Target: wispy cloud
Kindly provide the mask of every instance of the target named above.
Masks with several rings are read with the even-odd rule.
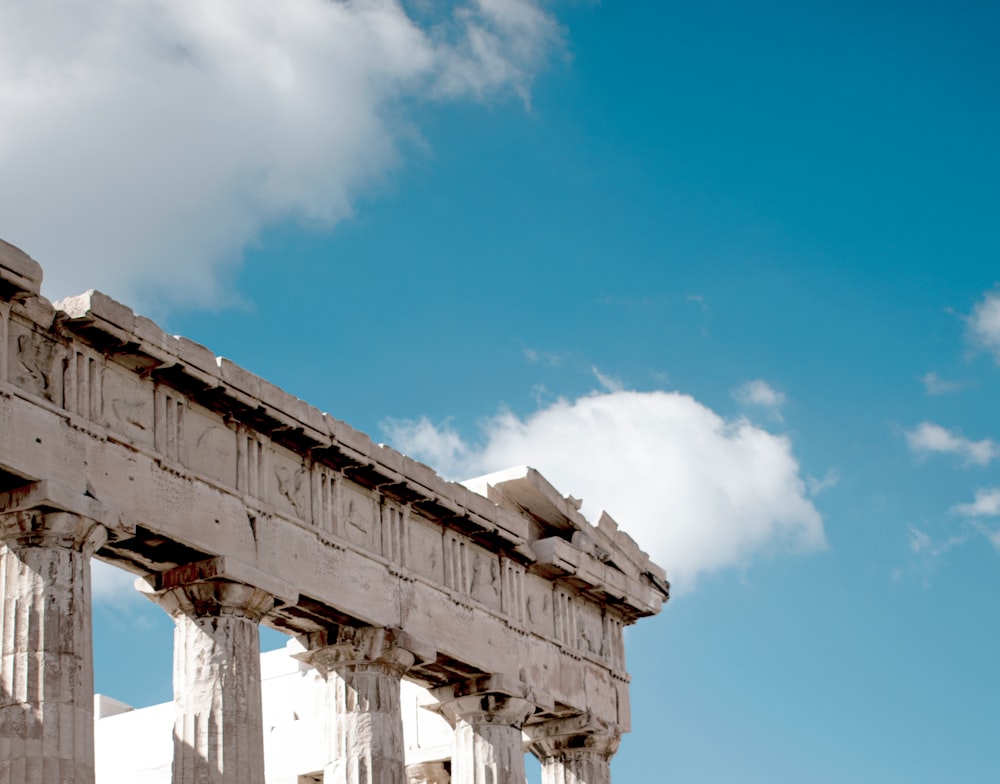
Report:
[[[170,305],[217,306],[234,300],[233,282],[244,249],[270,224],[291,220],[328,228],[351,214],[355,199],[377,187],[389,169],[400,164],[406,140],[420,139],[407,108],[418,101],[485,100],[505,94],[528,98],[533,76],[560,45],[561,29],[539,3],[526,0],[466,0],[418,22],[399,2],[303,0],[175,0],[165,3],[87,0],[66,5],[41,0],[30,3],[0,3],[0,103],[4,115],[0,152],[0,236],[22,247],[45,266],[47,295],[61,296],[97,286],[140,307]]]
[[[974,343],[992,352],[996,361],[1000,365],[1000,291],[994,291],[985,294],[982,300],[976,304],[972,312],[967,319],[969,336]]]
[[[939,396],[959,391],[962,385],[957,382],[952,381],[941,378],[938,374],[932,371],[925,374],[921,379],[922,382],[928,395],[935,396]]]
[[[679,591],[692,586],[698,575],[729,567],[745,565],[762,554],[782,550],[814,550],[826,546],[821,515],[809,499],[789,438],[772,434],[742,419],[726,420],[691,397],[676,393],[615,390],[552,403],[525,418],[506,411],[484,423],[481,442],[469,443],[447,422],[437,426],[425,419],[385,422],[386,434],[396,446],[432,464],[449,477],[461,479],[524,463],[535,466],[562,491],[584,499],[584,513],[593,520],[604,508],[666,567]]]
[[[909,447],[916,454],[923,456],[935,453],[959,455],[966,464],[979,465],[986,465],[1000,455],[1000,445],[988,438],[977,441],[970,440],[956,431],[949,430],[939,425],[925,421],[912,430],[905,433]]]
[[[939,541],[934,539],[929,533],[911,526],[908,530],[908,541],[910,553],[921,556],[928,563],[954,548],[963,544],[968,541],[969,535],[953,535]]]
[[[977,489],[973,502],[955,505],[952,509],[953,512],[966,517],[977,518],[1000,516],[1000,487]]]
[[[611,393],[620,392],[625,389],[623,382],[617,377],[602,373],[596,366],[592,368],[592,372],[604,391]]]
[[[782,407],[786,401],[785,395],[763,379],[755,379],[746,382],[732,391],[733,398],[742,405],[765,409],[773,416],[780,420]]]
[[[563,365],[569,355],[542,351],[528,347],[522,348],[522,354],[529,363],[534,364],[540,364],[548,367],[557,368]]]
[[[840,475],[836,468],[829,468],[822,478],[808,477],[806,481],[810,497],[816,497],[827,490],[836,486],[840,480]]]

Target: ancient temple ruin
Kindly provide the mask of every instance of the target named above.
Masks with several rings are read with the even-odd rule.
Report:
[[[402,679],[430,689],[433,709],[452,726],[449,779],[457,784],[523,784],[525,748],[541,760],[545,784],[608,784],[610,759],[630,721],[622,628],[659,611],[669,592],[664,574],[606,514],[593,526],[536,471],[524,467],[457,485],[185,338],[174,337],[98,291],[52,304],[40,296],[41,268],[20,250],[0,241],[0,641],[0,784],[93,784],[94,730],[90,563],[95,557],[136,574],[138,587],[175,620],[173,783],[264,784],[258,625],[265,624],[293,636],[298,658],[313,669],[323,711],[322,768],[311,781],[384,784],[443,780],[445,767],[424,762],[406,768],[400,690]]]

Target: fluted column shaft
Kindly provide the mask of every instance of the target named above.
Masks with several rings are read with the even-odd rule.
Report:
[[[609,757],[591,750],[569,750],[556,757],[550,757],[542,760],[542,784],[610,784],[611,780]]]
[[[326,680],[326,716],[329,759],[324,769],[324,783],[329,784],[407,784],[399,681],[415,660],[414,654],[400,644],[402,636],[397,630],[371,627],[360,628],[342,627],[302,639],[308,649],[301,657],[319,670]]]
[[[534,705],[525,699],[500,693],[488,693],[463,696],[442,704],[442,710],[452,722],[455,728],[451,775],[453,784],[524,784],[525,772],[522,727],[527,718],[534,712]]]
[[[0,784],[94,784],[93,707],[93,657],[90,582],[90,557],[106,541],[106,529],[91,520],[69,513],[31,510],[0,515],[0,588],[3,597],[0,624]]]
[[[260,682],[259,621],[273,606],[274,600],[270,593],[247,585],[223,580],[205,580],[169,589],[152,596],[175,620],[174,669],[175,721],[172,784],[264,784],[263,729]]]
[[[542,768],[542,784],[611,784],[610,760],[619,746],[620,732],[612,725],[590,721],[590,717],[576,717],[539,724],[531,728],[532,741],[529,748],[540,760]]]

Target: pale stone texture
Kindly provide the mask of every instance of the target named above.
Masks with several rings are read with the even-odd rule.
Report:
[[[526,776],[525,772],[522,730],[525,721],[534,713],[535,705],[526,699],[499,692],[481,692],[443,701],[439,709],[453,722],[455,730],[451,772],[453,784],[523,784]]]
[[[264,772],[259,653],[259,621],[275,604],[271,594],[248,585],[217,579],[210,579],[166,589],[152,596],[175,620],[174,667],[174,688],[176,712],[174,735],[173,784],[264,784]]]
[[[400,693],[401,678],[417,659],[411,648],[419,647],[397,630],[371,627],[360,628],[340,627],[335,630],[308,635],[301,640],[308,650],[298,656],[316,668],[325,677],[328,755],[329,759],[324,768],[324,784],[407,784]]]
[[[617,750],[621,735],[617,728],[595,720],[591,717],[583,716],[547,722],[530,728],[529,733],[532,739],[530,748],[542,764],[542,784],[611,784],[610,759]]]
[[[261,739],[256,661],[258,621],[300,636],[347,622],[398,629],[434,643],[435,655],[414,662],[407,676],[424,684],[464,684],[476,672],[494,684],[446,689],[461,742],[453,777],[461,784],[523,784],[519,728],[530,712],[533,723],[577,713],[629,731],[628,682],[622,648],[622,627],[658,612],[670,593],[663,573],[606,514],[595,527],[581,516],[579,500],[563,496],[532,468],[520,467],[456,485],[185,338],[174,337],[98,291],[53,304],[38,295],[41,269],[24,254],[0,241],[0,491],[0,510],[60,509],[100,523],[108,532],[101,559],[152,572],[151,591],[177,620],[178,782],[260,782]],[[40,678],[78,656],[83,672],[43,695],[69,693],[57,718],[34,714],[47,736],[90,712],[90,694],[76,682],[90,677],[89,626],[47,660],[43,641],[27,638],[15,613],[32,606],[43,629],[50,617],[87,618],[86,572],[71,541],[60,541],[51,554],[4,555],[6,591],[17,607],[4,609],[4,650],[18,666],[35,655]],[[329,705],[375,705],[375,710],[351,709],[331,737],[343,732],[343,747],[322,764],[343,760],[346,780],[403,782],[391,683],[404,664],[375,658],[331,669]],[[23,721],[8,710],[0,743],[26,746]],[[0,708],[30,705],[27,682],[10,685]],[[66,574],[67,587],[46,611],[36,606],[58,574]],[[411,762],[438,762],[442,757],[424,756]],[[183,777],[189,751],[192,779]],[[12,664],[3,677],[16,679]],[[510,691],[500,681],[521,684]]]
[[[5,543],[0,551],[0,588],[2,595],[0,682],[0,783],[10,784],[94,784],[93,715],[93,663],[90,592],[90,557],[106,538],[105,528],[89,519],[68,513],[27,510],[0,515],[0,535]]]
[[[407,778],[407,784],[450,784],[451,780],[450,774],[446,768],[444,762],[425,762],[407,766],[406,770]]]

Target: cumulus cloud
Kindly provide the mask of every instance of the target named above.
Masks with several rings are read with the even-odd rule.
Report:
[[[977,303],[967,321],[969,334],[973,342],[992,352],[998,364],[1000,364],[1000,292],[996,291],[986,294],[982,300]]]
[[[728,567],[743,566],[764,553],[815,550],[826,546],[821,516],[809,498],[788,438],[770,433],[741,418],[728,421],[689,396],[677,393],[612,390],[571,400],[558,400],[524,419],[505,411],[485,423],[480,444],[469,443],[448,423],[437,426],[427,420],[384,422],[386,432],[397,447],[434,465],[447,476],[461,479],[527,463],[541,471],[561,492],[584,499],[583,512],[593,521],[604,508],[663,566],[678,590],[690,589],[699,575]]]
[[[911,450],[920,455],[926,455],[934,453],[954,454],[962,457],[966,464],[986,465],[1000,454],[1000,445],[991,439],[975,441],[966,438],[956,431],[951,431],[939,425],[928,422],[923,422],[914,429],[906,432],[907,441]]]
[[[509,92],[527,98],[532,78],[561,39],[556,21],[530,0],[465,0],[447,12],[411,17],[398,0],[216,0],[208,4],[197,0],[83,0],[69,5],[40,0],[0,4],[0,101],[4,117],[0,135],[0,236],[26,250],[44,265],[49,297],[73,294],[95,285],[134,304],[225,305],[243,252],[265,226],[290,219],[328,228],[351,213],[353,202],[400,162],[402,140],[418,136],[403,108],[415,100],[482,99]]]

